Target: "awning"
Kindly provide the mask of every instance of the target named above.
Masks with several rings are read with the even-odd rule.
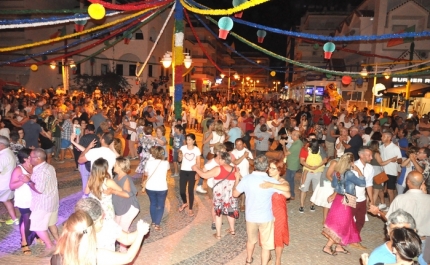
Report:
[[[413,97],[424,97],[424,95],[428,92],[430,92],[430,84],[411,84],[410,87],[410,96]],[[384,94],[389,93],[395,94],[404,93],[406,92],[406,84],[405,86],[390,88],[385,91],[384,90]]]

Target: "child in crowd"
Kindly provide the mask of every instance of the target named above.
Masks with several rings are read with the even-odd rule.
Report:
[[[183,146],[185,141],[185,137],[183,133],[183,127],[180,125],[175,125],[174,129],[173,148],[173,157],[174,169],[171,176],[174,177],[180,176],[179,175],[179,170],[178,155],[179,149]]]
[[[306,182],[307,174],[309,171],[316,172],[322,172],[324,168],[324,166],[322,162],[322,158],[320,154],[320,148],[318,140],[314,139],[310,142],[308,149],[308,155],[306,159],[306,164],[310,166],[321,166],[315,170],[312,170],[306,167],[303,167],[303,172],[301,177],[301,181],[300,190],[301,190],[305,187],[304,183]]]

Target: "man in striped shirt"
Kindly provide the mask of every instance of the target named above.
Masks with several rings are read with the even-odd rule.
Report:
[[[40,148],[35,148],[30,154],[31,163],[33,166],[33,173],[30,180],[29,176],[21,175],[22,181],[29,185],[32,191],[32,200],[30,208],[32,212],[30,216],[31,223],[30,230],[36,232],[40,239],[44,241],[46,248],[45,252],[42,256],[48,256],[55,251],[55,246],[51,240],[48,233],[48,229],[56,241],[58,238],[58,228],[55,226],[58,218],[59,198],[58,188],[56,174],[54,167],[46,162],[46,154],[44,150]]]

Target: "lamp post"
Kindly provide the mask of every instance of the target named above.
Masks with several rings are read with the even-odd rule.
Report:
[[[167,69],[168,68],[172,66],[172,73],[175,74],[174,70],[175,72],[174,66],[172,63],[173,60],[172,55],[174,56],[173,52],[167,51],[163,56],[162,60],[160,62],[162,63],[163,67]],[[183,64],[185,67],[187,69],[191,67],[192,62],[191,55],[190,57],[189,53],[182,53],[186,55],[185,56],[183,62]],[[172,78],[172,83],[174,87],[175,85],[175,78]],[[175,103],[175,95],[173,95],[173,100]]]
[[[70,74],[69,70],[71,69],[69,68],[76,68],[76,64],[74,63],[73,59],[64,58],[61,60],[62,66],[61,64],[62,70],[62,74],[63,88],[65,91],[69,91],[70,84],[69,80]],[[54,61],[53,60],[50,64],[50,68],[53,70],[57,69],[56,68],[56,62]]]
[[[280,81],[273,81],[273,83],[275,86],[275,90],[277,93],[277,89],[279,88],[277,88],[280,83]]]
[[[227,101],[231,100],[230,99],[230,83],[231,79],[230,70],[231,70],[229,67],[228,72],[228,79],[227,94]],[[240,76],[236,73],[233,75],[235,79],[238,79],[239,77]],[[220,74],[221,78],[224,78],[225,76],[226,75],[222,73]]]

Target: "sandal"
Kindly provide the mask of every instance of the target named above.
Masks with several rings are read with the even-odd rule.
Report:
[[[337,255],[336,251],[334,251],[330,248],[332,247],[324,246],[322,250],[323,252],[324,253],[328,255],[335,256]],[[330,252],[326,251],[325,250],[326,247],[330,249]]]
[[[251,261],[246,260],[246,265],[251,264],[253,262],[253,258],[251,256]]]
[[[193,217],[194,215],[193,211],[191,210],[188,211],[188,216]]]
[[[336,247],[335,252],[338,253],[349,255],[352,254],[350,252],[342,247],[342,250],[338,250]]]
[[[160,226],[159,225],[155,225],[154,228],[155,231],[161,231],[162,230]]]
[[[180,207],[179,208],[179,212],[182,212],[188,205],[189,204],[184,204]]]
[[[214,235],[213,233],[213,237],[214,237],[218,240],[222,239],[221,238],[221,236],[220,236],[215,233]]]
[[[21,250],[23,254],[27,256],[32,254],[32,253],[28,245],[21,245]]]
[[[236,235],[234,230],[227,229],[226,232],[232,235]]]

